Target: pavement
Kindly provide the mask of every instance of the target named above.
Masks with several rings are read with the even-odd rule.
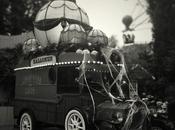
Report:
[[[36,128],[39,130],[65,130],[62,128],[51,127],[47,127],[43,128],[45,127]],[[19,130],[19,128],[15,128],[12,130]]]

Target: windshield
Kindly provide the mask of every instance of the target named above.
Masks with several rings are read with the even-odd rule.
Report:
[[[86,77],[87,83],[90,88],[90,89],[94,91],[102,94],[107,96],[107,95],[111,94],[116,98],[120,97],[120,93],[118,88],[117,85],[118,82],[116,81],[115,83],[116,77],[119,74],[113,74],[113,78],[109,72],[95,72],[91,71],[93,72],[86,72]],[[126,85],[126,81],[124,82],[122,83],[124,84],[120,84],[121,86],[122,92],[124,93],[125,97],[125,98],[129,98],[129,88],[127,84]]]

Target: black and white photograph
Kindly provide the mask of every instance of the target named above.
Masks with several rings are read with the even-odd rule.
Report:
[[[175,130],[175,0],[0,0],[0,130]]]

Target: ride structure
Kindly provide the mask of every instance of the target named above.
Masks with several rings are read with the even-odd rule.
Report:
[[[81,9],[74,0],[52,0],[39,10],[34,23],[34,27],[36,39],[30,39],[24,43],[24,54],[15,70],[16,74],[15,99],[15,116],[18,120],[20,126],[20,130],[25,130],[25,128],[32,130],[35,128],[36,122],[40,122],[55,125],[64,125],[65,130],[82,129],[80,130],[95,129],[116,129],[127,130],[132,129],[136,130],[145,129],[146,127],[148,112],[146,105],[140,100],[136,89],[132,84],[127,73],[124,57],[120,51],[114,48],[110,48],[108,45],[108,38],[103,31],[94,29],[90,26],[88,17],[84,10]]]
[[[148,15],[146,10],[148,5],[147,4],[145,0],[135,0],[136,3],[135,4],[133,8],[129,13],[128,11],[128,14],[123,17],[122,21],[125,27],[126,28],[122,31],[123,33],[123,39],[124,45],[128,45],[136,43],[138,41],[135,41],[135,34],[137,31],[141,31],[150,30],[152,26],[150,22],[150,17]]]

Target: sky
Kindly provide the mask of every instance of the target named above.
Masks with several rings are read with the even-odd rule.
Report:
[[[140,23],[146,19],[150,19],[148,15],[145,12],[147,6],[144,0],[140,0],[142,4],[138,4],[138,0],[76,0],[78,5],[85,10],[89,17],[90,25],[95,29],[99,29],[103,31],[109,37],[112,35],[116,35],[117,38],[119,42],[119,45],[123,45],[122,35],[122,31],[126,28],[125,27],[122,22],[122,18],[126,15],[130,15],[134,18],[139,17],[137,16],[141,15],[138,19],[133,22],[133,25],[136,25]],[[152,30],[151,32],[152,25],[151,23],[147,21],[136,28],[133,32],[135,35],[135,41],[138,42],[148,42],[152,40]]]

